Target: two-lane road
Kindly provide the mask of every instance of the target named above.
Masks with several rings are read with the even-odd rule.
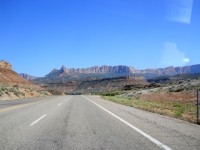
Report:
[[[6,101],[0,101],[0,150],[51,150],[90,149],[104,149],[115,150],[119,149],[124,150],[147,150],[164,149],[168,150],[172,149],[189,150],[200,150],[200,126],[175,119],[133,108],[113,103],[94,96],[55,96],[53,97],[38,98],[26,100]]]

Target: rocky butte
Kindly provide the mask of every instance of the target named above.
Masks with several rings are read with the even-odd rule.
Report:
[[[7,62],[2,60],[1,62],[0,60],[0,68],[5,69],[12,70],[12,65]]]
[[[0,100],[5,100],[14,99],[25,98],[42,96],[51,95],[51,94],[44,89],[36,85],[35,85],[30,81],[28,81],[23,78],[13,70],[12,69],[12,65],[9,63],[5,61],[0,61]]]
[[[71,76],[76,77],[77,75],[77,79],[81,74],[87,75],[88,74],[100,74],[98,75],[107,74],[116,74],[129,73],[127,74],[134,72],[135,69],[131,67],[121,65],[119,66],[106,66],[106,65],[99,67],[100,66],[96,66],[88,68],[76,68],[78,69],[72,68],[68,69],[64,65],[59,69],[55,69],[45,76],[45,78],[51,78],[58,77],[56,78],[63,77]]]
[[[10,86],[17,85],[23,87],[21,86],[25,87],[24,86],[36,87],[37,86],[32,83],[26,80],[19,76],[16,72],[12,70],[12,65],[9,63],[5,61],[0,61],[0,83],[6,85],[6,86]]]

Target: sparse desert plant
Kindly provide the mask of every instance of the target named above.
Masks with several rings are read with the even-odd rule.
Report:
[[[152,93],[155,91],[151,90],[148,92]]]
[[[4,95],[3,94],[3,92],[1,88],[0,89],[0,96]]]
[[[160,88],[156,91],[159,92],[163,91],[162,90],[162,88]]]
[[[125,92],[119,91],[114,91],[116,92],[112,92],[100,93],[100,95],[105,96],[115,96],[123,94]]]
[[[180,92],[184,91],[184,88],[179,87],[178,90],[177,88],[175,92]]]
[[[53,90],[49,90],[47,91],[53,95],[61,95],[64,94],[60,91]]]
[[[69,92],[65,92],[66,95],[70,95],[70,93]],[[94,93],[94,95],[95,95],[95,94]]]
[[[185,90],[188,91],[192,89],[190,87],[186,87]]]
[[[15,88],[19,88],[19,86],[17,85],[12,86]]]
[[[4,85],[3,87],[1,87],[2,92],[3,91],[7,91],[7,89]]]
[[[9,92],[13,92],[16,96],[20,96],[20,95],[24,96],[24,93],[20,92],[18,88],[17,87],[13,87],[9,89]]]
[[[168,90],[169,92],[173,92],[174,90],[174,89],[170,87]]]
[[[38,91],[37,91],[40,95],[44,96],[49,95],[45,92],[47,91],[40,90]]]
[[[171,87],[167,90],[170,92],[180,92],[184,91],[185,88],[184,87],[180,87],[174,88]]]
[[[9,95],[10,95],[10,94],[7,90],[5,93]]]
[[[177,87],[173,85],[172,87],[171,85],[171,88],[175,88]]]
[[[182,116],[182,113],[180,112],[175,112],[175,117],[179,118],[180,117]]]

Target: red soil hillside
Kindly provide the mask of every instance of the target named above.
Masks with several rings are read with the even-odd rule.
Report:
[[[6,86],[12,86],[16,85],[20,87],[27,87],[36,88],[40,88],[40,87],[35,85],[31,82],[24,79],[16,73],[16,72],[12,70],[12,65],[7,62],[3,61],[0,61],[0,84]]]
[[[5,61],[0,61],[0,100],[5,100],[14,99],[25,98],[43,96],[45,96],[52,95],[44,89],[39,86],[36,85],[31,82],[24,79],[14,71],[12,69],[12,65]]]

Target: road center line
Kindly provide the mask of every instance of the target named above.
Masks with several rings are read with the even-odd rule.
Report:
[[[118,116],[111,112],[105,108],[96,103],[87,97],[86,96],[82,96],[100,108],[111,115],[119,120],[131,128],[145,137],[158,146],[163,149],[168,150],[172,150],[171,148],[166,145],[162,143],[156,139],[152,137],[138,128],[129,123]]]
[[[0,113],[12,110],[26,106],[40,102],[38,101],[36,102],[32,102],[24,104],[18,104],[14,106],[9,107],[2,109],[0,109]]]
[[[72,98],[72,96],[68,97],[65,101],[66,102]]]
[[[30,126],[32,126],[37,123],[42,119],[47,116],[46,115],[45,113],[44,115],[37,119],[37,120],[30,124]]]
[[[63,101],[66,102],[73,97],[68,97],[68,98]],[[62,102],[57,105],[59,108],[63,103]]]

